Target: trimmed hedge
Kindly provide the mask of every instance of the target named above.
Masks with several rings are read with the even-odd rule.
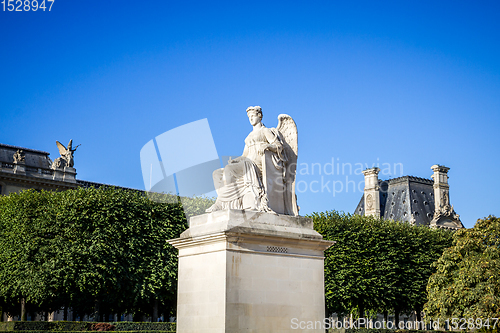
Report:
[[[118,322],[112,323],[115,327],[115,331],[176,331],[176,323],[166,322],[127,322]]]
[[[8,322],[0,323],[0,331],[55,331],[59,332],[68,331],[91,331],[91,326],[96,323],[90,322],[79,322],[57,321],[50,322],[44,321],[16,321],[14,322]]]
[[[0,322],[0,331],[13,331],[16,322]]]
[[[27,331],[34,333],[43,331],[46,332],[81,332],[92,331],[92,326],[98,322],[84,322],[62,321],[55,321],[51,322],[43,321],[17,321],[15,322],[0,322],[0,331],[17,331],[15,332]],[[176,323],[166,322],[116,322],[114,323],[108,323],[115,326],[115,331],[126,332],[139,331],[144,333],[149,332],[176,332]]]

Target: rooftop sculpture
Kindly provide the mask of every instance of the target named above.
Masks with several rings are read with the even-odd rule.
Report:
[[[13,163],[15,164],[22,163],[20,164],[25,163],[25,154],[23,150],[21,149],[19,149],[14,153],[13,158]]]
[[[247,108],[247,115],[253,128],[252,132],[245,138],[245,146],[242,156],[235,159],[230,160],[225,168],[214,171],[213,178],[218,197],[214,205],[209,208],[207,212],[230,209],[251,210],[297,216],[298,212],[295,191],[295,178],[298,146],[296,125],[294,121],[289,115],[284,114],[278,115],[278,128],[266,128],[262,123],[262,109],[258,106]]]
[[[68,167],[73,167],[74,165],[73,155],[74,153],[80,145],[76,146],[73,150],[72,145],[72,139],[71,139],[68,144],[67,148],[62,144],[58,141],[56,141],[57,146],[59,150],[61,157],[55,159],[51,167],[52,169]]]

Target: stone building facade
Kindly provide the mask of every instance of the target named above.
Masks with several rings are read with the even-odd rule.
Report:
[[[378,175],[380,169],[373,168],[363,171],[365,182],[364,194],[359,203],[354,213],[361,215],[367,215],[406,222],[416,225],[425,225],[433,227],[449,229],[459,229],[464,227],[458,215],[454,212],[454,207],[450,204],[449,193],[448,174],[449,168],[439,165],[434,165],[430,168],[435,172],[430,179],[408,176],[385,180],[379,180]]]
[[[59,166],[50,159],[48,152],[4,144],[0,144],[0,195],[7,195],[10,193],[18,193],[23,190],[29,189],[42,190],[52,190],[61,191],[81,187],[86,188],[93,187],[98,188],[104,186],[111,186],[134,191],[142,191],[140,190],[76,179],[76,168],[67,166]]]
[[[19,192],[26,189],[47,190],[65,190],[78,187],[79,186],[76,179],[76,170],[72,167],[52,168],[52,161],[49,156],[48,152],[3,144],[0,144],[0,194],[5,195],[14,192]]]

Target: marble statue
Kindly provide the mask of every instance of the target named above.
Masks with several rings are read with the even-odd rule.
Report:
[[[250,210],[297,216],[298,212],[295,191],[295,175],[298,149],[296,124],[290,116],[285,114],[278,115],[278,128],[266,128],[262,122],[262,110],[260,106],[250,107],[246,110],[250,123],[253,127],[252,132],[246,137],[243,155],[235,159],[230,160],[225,168],[214,171],[213,176],[214,183],[218,197],[216,201],[206,212],[230,209]]]
[[[23,150],[18,149],[14,154],[13,157],[14,162],[12,163],[16,164],[20,163],[21,164],[25,163],[25,155]]]
[[[76,146],[73,150],[72,145],[72,140],[70,140],[67,148],[62,144],[58,141],[56,141],[57,146],[59,150],[61,157],[56,158],[52,164],[51,168],[54,169],[58,168],[71,167],[71,169],[74,165],[74,162],[73,155],[76,150],[80,145]]]

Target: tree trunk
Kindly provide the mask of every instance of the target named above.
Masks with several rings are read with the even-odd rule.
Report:
[[[157,322],[158,320],[158,303],[159,303],[157,299],[155,299],[153,309],[152,322]]]
[[[121,320],[121,314],[119,311],[116,315],[116,322],[120,322]]]
[[[362,300],[359,304],[359,318],[364,318],[364,306],[362,302]],[[366,324],[363,324],[363,327],[366,327]]]
[[[3,309],[0,305],[0,322],[3,322]]]
[[[387,328],[388,316],[388,312],[387,310],[383,312],[384,319],[385,323],[385,327],[382,328]]]
[[[395,324],[394,322],[396,329],[399,329],[399,308],[395,308],[394,311],[395,311],[394,315],[395,319]]]
[[[416,319],[417,325],[420,325],[422,321],[422,319],[421,312],[422,312],[420,307],[417,307],[416,311]],[[424,330],[426,329],[425,324],[421,326],[414,327],[415,330]]]
[[[21,298],[21,316],[20,321],[26,321],[27,317],[26,310],[26,300],[23,296],[23,298]]]
[[[94,316],[93,320],[95,321],[99,321],[100,313],[100,304],[99,300],[96,299],[94,303]]]
[[[68,311],[66,306],[64,306],[63,315],[63,320],[66,321],[67,321],[68,317]]]

